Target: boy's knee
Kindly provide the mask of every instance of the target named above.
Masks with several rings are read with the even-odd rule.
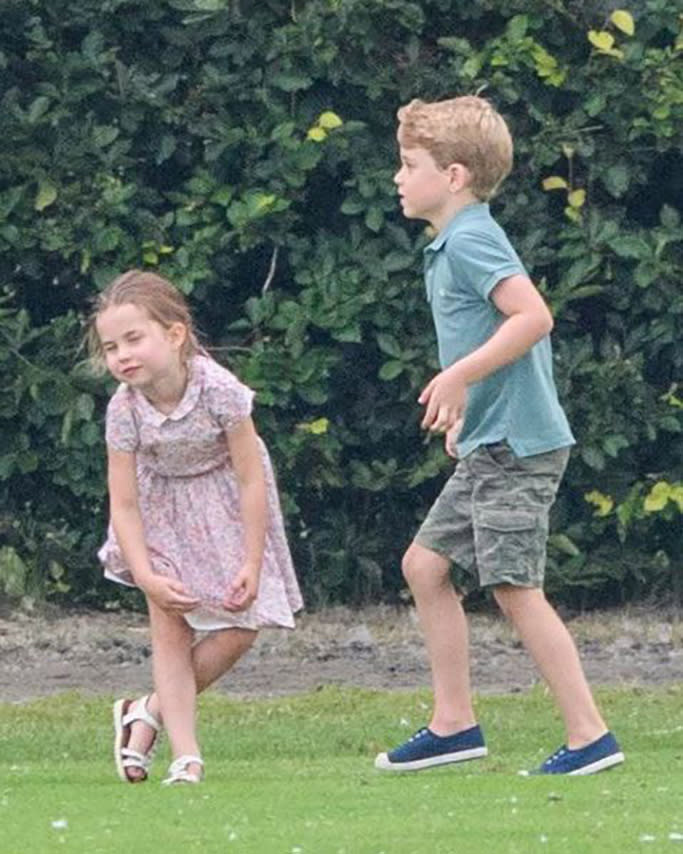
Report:
[[[499,608],[506,617],[514,622],[520,613],[524,611],[531,601],[539,596],[543,597],[542,590],[535,588],[518,587],[508,584],[502,584],[493,588],[493,596]]]
[[[449,565],[447,560],[423,547],[413,543],[405,553],[402,562],[402,573],[410,589],[414,592],[423,588],[437,586],[442,583],[444,579],[448,577]]]

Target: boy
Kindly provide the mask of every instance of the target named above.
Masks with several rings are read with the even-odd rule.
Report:
[[[426,387],[418,400],[426,406],[422,427],[446,434],[446,450],[461,460],[403,558],[403,572],[413,594],[429,654],[434,688],[434,707],[430,724],[394,750],[377,755],[375,766],[382,770],[415,770],[485,756],[487,749],[470,701],[467,619],[449,574],[452,561],[461,570],[476,568],[479,585],[490,587],[496,602],[511,621],[554,696],[566,726],[566,743],[532,773],[587,775],[621,763],[625,758],[596,708],[572,638],[542,592],[549,513],[574,440],[554,387],[549,336],[554,320],[500,226],[492,219],[487,202],[512,166],[512,140],[503,118],[484,99],[469,96],[433,103],[415,100],[398,111],[401,166],[394,179],[405,217],[427,220],[438,233],[425,250],[426,286],[436,328],[442,370]],[[459,588],[466,589],[466,577],[460,572]]]

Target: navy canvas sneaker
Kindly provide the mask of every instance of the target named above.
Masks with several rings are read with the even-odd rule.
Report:
[[[377,754],[374,767],[380,770],[415,771],[446,764],[459,762],[486,756],[487,752],[480,726],[476,725],[468,729],[448,736],[439,736],[427,728],[420,729],[407,741],[390,752]]]
[[[624,756],[615,738],[610,731],[598,739],[581,748],[575,749],[569,749],[565,745],[552,755],[537,769],[530,773],[534,775],[554,774],[575,775],[586,775],[596,773],[624,762]]]

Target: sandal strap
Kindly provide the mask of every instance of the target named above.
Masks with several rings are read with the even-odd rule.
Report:
[[[145,695],[137,700],[130,704],[127,714],[122,718],[122,726],[129,726],[136,721],[141,721],[147,724],[157,732],[161,731],[162,725],[160,721],[148,711],[147,706],[149,695]]]
[[[172,762],[169,768],[168,777],[162,782],[167,785],[179,782],[197,783],[201,781],[202,774],[189,773],[187,769],[190,764],[197,764],[203,769],[204,763],[201,757],[193,755],[181,755]]]
[[[127,747],[123,747],[120,751],[122,759],[121,765],[125,768],[139,768],[146,771],[150,765],[149,756]]]

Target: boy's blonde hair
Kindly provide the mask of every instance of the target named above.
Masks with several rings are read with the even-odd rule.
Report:
[[[86,337],[87,348],[92,366],[99,374],[105,371],[104,351],[96,328],[97,317],[104,311],[113,306],[132,304],[144,310],[150,318],[166,329],[175,323],[182,323],[188,331],[181,352],[182,359],[186,360],[199,353],[204,352],[198,340],[190,310],[183,295],[168,281],[156,273],[132,269],[115,278],[95,299],[93,309],[88,322]]]
[[[398,139],[401,146],[407,148],[421,147],[427,150],[440,168],[445,169],[453,163],[462,163],[473,177],[469,188],[479,198],[484,201],[490,198],[511,170],[513,154],[513,142],[507,126],[503,118],[487,100],[476,96],[462,96],[456,98],[429,103],[416,99],[398,110]]]

